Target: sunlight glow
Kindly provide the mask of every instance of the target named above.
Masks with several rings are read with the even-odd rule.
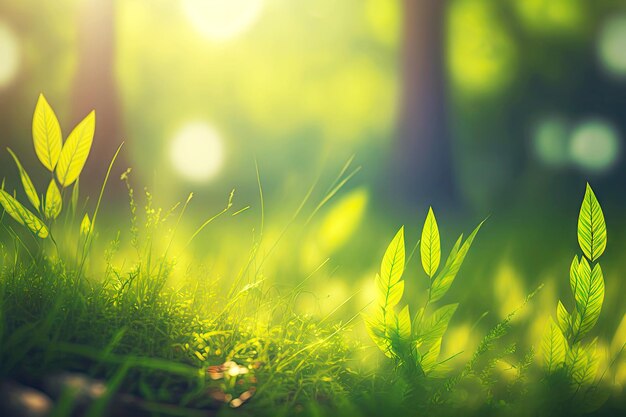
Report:
[[[0,88],[7,86],[15,77],[18,71],[20,58],[18,40],[12,29],[3,22],[0,21]]]
[[[195,29],[207,39],[217,41],[226,41],[242,33],[255,23],[259,16],[263,8],[263,0],[183,0],[182,5],[185,15]]]
[[[213,127],[206,123],[202,122],[193,122],[185,125],[176,133],[170,147],[170,156],[172,165],[181,176],[191,181],[202,182],[209,180],[219,172],[223,162],[223,141],[219,134]]]

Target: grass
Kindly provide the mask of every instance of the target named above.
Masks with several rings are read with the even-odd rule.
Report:
[[[355,358],[371,344],[352,333],[361,321],[359,316],[339,323],[331,313],[323,319],[300,315],[295,307],[303,288],[299,286],[279,292],[253,267],[261,261],[255,244],[237,278],[227,284],[225,279],[210,279],[211,271],[201,267],[182,280],[171,280],[177,261],[167,256],[184,204],[168,211],[154,208],[150,192],[144,192],[145,201],[138,203],[134,190],[130,189],[131,203],[127,242],[117,235],[106,245],[92,244],[84,265],[70,255],[64,260],[55,249],[37,245],[37,241],[13,230],[13,247],[3,244],[0,289],[0,374],[37,385],[40,379],[55,372],[71,370],[107,380],[111,389],[142,399],[138,407],[148,415],[198,415],[199,410],[214,410],[220,414],[269,415],[453,415],[463,409],[465,414],[528,415],[528,395],[539,405],[535,410],[563,415],[569,409],[556,407],[538,387],[563,396],[561,407],[568,399],[559,376],[544,378],[533,367],[534,351],[521,352],[509,333],[514,312],[485,335],[469,362],[458,369],[449,369],[439,378],[416,378],[403,371],[402,362],[381,359],[382,366],[368,369]],[[229,370],[218,366],[232,361],[248,370],[230,377]],[[57,415],[69,415],[73,406],[59,401]],[[105,410],[105,402],[93,404],[89,415],[99,415]],[[502,363],[515,369],[514,375],[503,377]],[[241,404],[235,400],[247,392],[254,395]],[[77,243],[59,233],[57,242]],[[602,410],[614,412],[614,402]],[[516,353],[523,359],[513,363]],[[12,230],[5,218],[5,229]]]
[[[200,221],[186,217],[194,196],[167,209],[159,208],[148,189],[139,194],[131,185],[130,170],[121,175],[129,194],[127,226],[120,222],[119,207],[108,205],[105,197],[110,169],[93,208],[72,178],[78,178],[82,168],[65,159],[61,177],[53,155],[45,155],[46,141],[58,140],[57,148],[86,146],[91,140],[83,127],[62,145],[59,133],[38,131],[39,157],[53,177],[43,200],[13,152],[25,193],[35,212],[30,211],[2,187],[0,202],[5,209],[0,218],[0,377],[39,387],[52,375],[70,371],[107,381],[108,392],[88,405],[82,414],[92,417],[107,415],[108,409],[121,401],[131,402],[136,415],[165,416],[230,415],[309,416],[460,415],[618,415],[626,412],[622,390],[626,323],[610,338],[597,339],[594,329],[604,302],[604,277],[597,261],[606,246],[606,228],[599,203],[588,186],[577,228],[581,251],[570,271],[574,300],[559,303],[560,313],[532,311],[551,323],[540,347],[525,342],[518,317],[542,295],[539,286],[488,330],[480,323],[487,313],[475,318],[467,333],[477,341],[470,352],[471,344],[445,349],[458,304],[450,304],[446,295],[459,273],[480,226],[464,240],[462,235],[446,259],[442,259],[439,229],[433,210],[429,210],[419,243],[405,248],[404,227],[395,235],[383,258],[373,300],[366,308],[354,308],[353,295],[322,315],[304,314],[300,306],[308,282],[329,265],[322,248],[336,248],[350,236],[369,196],[362,190],[353,191],[332,205],[340,189],[358,172],[349,160],[315,204],[311,187],[281,228],[272,230],[266,218],[262,182],[257,170],[261,216],[248,251],[238,251],[241,267],[205,267],[188,254],[203,250],[202,238],[219,217],[241,215],[248,207],[237,207],[232,192],[223,210]],[[78,404],[77,392],[66,389],[56,403],[52,416],[70,416]],[[414,273],[410,259],[421,258],[422,276]],[[287,274],[295,286],[278,285],[280,274]],[[41,97],[35,114],[43,108],[53,111]],[[329,286],[333,270],[319,279]],[[229,230],[210,239],[227,239]],[[364,317],[373,342],[365,336]],[[313,254],[307,262],[295,254]],[[110,232],[105,226],[107,220],[115,223]],[[277,249],[286,238],[288,249]],[[325,217],[317,222],[316,216],[326,211]]]
[[[171,274],[176,262],[168,254],[185,204],[166,211],[153,206],[152,195],[146,191],[143,211],[139,209],[134,190],[129,186],[130,203],[129,242],[122,242],[117,234],[99,255],[92,240],[74,255],[62,247],[80,246],[81,236],[59,234],[52,250],[26,234],[23,238],[6,223],[5,228],[13,237],[14,249],[3,245],[0,249],[3,259],[0,275],[0,371],[2,376],[33,382],[59,370],[77,371],[116,382],[113,388],[146,400],[145,408],[157,413],[170,414],[172,405],[179,412],[239,405],[237,398],[247,390],[254,395],[255,410],[289,410],[312,401],[333,402],[336,395],[345,391],[352,376],[349,367],[352,346],[344,342],[348,324],[321,323],[293,311],[297,290],[278,295],[256,272],[255,267],[261,261],[253,247],[246,267],[230,285],[210,278],[210,271],[204,269],[173,284]],[[232,361],[247,368],[247,373],[213,380],[211,369]],[[77,229],[70,218],[63,227]],[[121,259],[121,266],[115,266],[115,259]],[[164,248],[158,256],[156,247]]]

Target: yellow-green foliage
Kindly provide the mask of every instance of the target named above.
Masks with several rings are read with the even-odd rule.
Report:
[[[428,309],[429,305],[441,299],[449,290],[482,223],[473,231],[464,243],[462,234],[452,249],[443,267],[437,275],[440,264],[441,251],[439,229],[432,207],[428,212],[421,235],[420,252],[422,266],[428,277],[428,298],[412,320],[408,304],[402,307],[398,314],[396,308],[402,299],[405,283],[402,277],[405,270],[405,257],[404,226],[399,230],[387,248],[381,264],[380,273],[376,275],[377,298],[373,312],[365,317],[366,327],[371,338],[385,355],[396,360],[402,365],[422,375],[427,375],[438,370],[441,363],[439,359],[442,340],[451,319],[459,304],[447,304],[430,313]]]
[[[556,312],[556,322],[551,318],[544,334],[542,346],[546,371],[551,374],[562,371],[569,379],[575,393],[581,393],[583,387],[595,382],[600,354],[596,351],[597,339],[585,344],[583,339],[592,330],[599,318],[603,304],[605,289],[603,274],[598,260],[606,248],[607,236],[605,221],[601,206],[588,183],[578,219],[578,241],[583,254],[580,258],[576,255],[571,263],[569,280],[575,303],[571,314],[562,301],[558,301]]]
[[[95,129],[95,112],[93,111],[75,127],[63,145],[60,125],[52,108],[41,93],[35,108],[32,124],[32,133],[35,152],[39,160],[46,169],[56,175],[57,181],[53,177],[48,186],[44,201],[41,202],[36,188],[14,152],[8,149],[16,164],[26,196],[39,215],[43,215],[44,219],[25,208],[16,198],[5,191],[0,189],[0,203],[8,214],[19,223],[25,226],[35,235],[40,238],[45,239],[50,236],[50,225],[61,213],[63,206],[63,197],[60,190],[59,185],[63,188],[75,183],[74,191],[72,195],[72,208],[75,212],[78,196],[78,180],[90,152]]]

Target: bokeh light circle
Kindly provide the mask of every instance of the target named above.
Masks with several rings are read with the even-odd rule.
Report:
[[[569,128],[567,122],[562,118],[555,116],[551,116],[542,120],[536,125],[533,136],[534,151],[538,159],[542,161],[545,165],[557,167],[566,165],[569,160],[568,147],[568,140]]]
[[[258,18],[263,8],[263,0],[182,0],[183,11],[185,15],[195,29],[206,38],[215,41],[226,41],[242,33],[254,24]]]
[[[608,170],[616,163],[619,156],[620,146],[620,138],[618,133],[614,127],[609,123],[605,121],[597,119],[593,119],[582,122],[576,127],[572,133],[570,143],[570,155],[572,162],[584,170],[592,172],[602,172]]]
[[[4,22],[0,21],[0,89],[10,84],[18,73],[19,66],[20,62],[19,45],[18,39],[13,30]]]
[[[610,73],[617,76],[626,77],[626,15],[620,15],[609,18],[605,23],[600,32],[599,39],[598,50],[600,61],[603,67]]]
[[[175,134],[170,146],[170,156],[171,164],[178,174],[189,181],[202,182],[209,180],[218,174],[223,164],[224,155],[223,140],[217,131],[210,125],[204,122],[192,122],[185,125]]]

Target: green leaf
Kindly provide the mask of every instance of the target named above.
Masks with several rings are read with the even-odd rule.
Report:
[[[62,209],[62,198],[59,190],[54,179],[52,179],[48,187],[46,194],[44,209],[44,213],[47,219],[56,219],[59,215]]]
[[[401,301],[403,294],[405,284],[403,280],[401,280],[394,284],[390,287],[388,285],[388,281],[383,281],[380,275],[376,273],[376,277],[375,279],[377,287],[378,293],[378,303],[379,305],[390,309],[397,305]]]
[[[461,234],[455,243],[448,256],[441,272],[442,272],[450,268],[451,265],[454,261],[463,241],[463,234]]]
[[[91,227],[91,222],[89,217],[87,213],[86,213],[83,218],[80,225],[80,233],[82,236],[86,236],[89,234]]]
[[[401,278],[404,272],[405,262],[404,227],[401,227],[388,246],[382,259],[380,274],[377,274],[375,279],[378,297],[377,306],[373,316],[365,316],[366,327],[369,335],[383,353],[389,357],[398,356],[398,351],[401,347],[402,335],[406,335],[408,306],[397,316],[393,308],[400,302],[404,289],[404,282]],[[410,318],[408,316],[408,333],[410,338]]]
[[[416,348],[428,348],[438,341],[437,340],[442,338],[448,327],[450,321],[455,312],[458,307],[458,303],[443,306],[438,309],[426,320],[422,323],[417,332]]]
[[[600,265],[596,264],[592,270],[587,260],[582,258],[576,273],[576,283],[574,295],[576,302],[576,310],[572,322],[573,341],[575,342],[579,340],[594,327],[600,315],[603,303],[605,290],[603,274]]]
[[[423,228],[420,242],[420,250],[422,265],[427,275],[432,278],[439,267],[441,254],[440,237],[438,227],[434,213],[431,206],[428,212]]]
[[[397,333],[401,340],[405,341],[409,341],[411,337],[411,321],[410,317],[409,306],[407,305],[396,315],[396,321],[395,326]]]
[[[451,286],[474,240],[474,239],[484,222],[484,221],[478,225],[463,244],[457,252],[456,248],[461,238],[457,242],[450,255],[446,264],[433,281],[430,292],[430,301],[435,302],[442,298],[447,292]]]
[[[391,342],[388,336],[387,327],[385,320],[385,315],[382,308],[378,307],[372,316],[363,314],[367,332],[376,345],[387,357],[392,358],[394,355],[392,349]]]
[[[576,343],[569,351],[566,358],[566,366],[570,376],[575,386],[579,386],[589,384],[593,382],[597,372],[599,359],[596,351],[597,339],[594,339],[589,345],[584,346],[580,343]]]
[[[387,248],[381,264],[381,272],[379,277],[377,277],[377,285],[382,306],[386,309],[392,308],[398,303],[402,294],[404,284],[401,278],[404,272],[405,262],[404,227],[401,227]]]
[[[578,242],[584,254],[591,262],[595,262],[602,254],[606,248],[607,238],[607,232],[603,213],[600,205],[594,193],[589,184],[587,184],[584,198],[581,207],[578,222]]]
[[[550,373],[556,371],[565,361],[567,349],[567,344],[566,340],[558,326],[554,322],[552,318],[550,318],[549,324],[546,328],[542,341],[542,348],[544,359],[545,368]]]
[[[64,187],[71,185],[79,176],[85,164],[91,149],[95,128],[95,112],[92,111],[77,125],[67,138],[60,155],[56,169],[56,174],[60,184]]]
[[[8,214],[19,223],[27,227],[32,232],[39,237],[43,239],[48,237],[49,233],[47,228],[43,222],[31,212],[27,209],[12,196],[3,190],[0,190],[0,202],[7,214]]]
[[[438,363],[438,359],[440,355],[441,348],[442,342],[442,338],[439,338],[435,343],[431,345],[421,357],[419,363],[425,374],[432,372]]]
[[[442,340],[451,319],[459,305],[457,304],[450,304],[437,309],[428,320],[419,327],[417,334],[416,347],[419,352],[423,352],[419,361],[421,367],[425,373],[431,372],[437,364],[441,349]]]
[[[578,272],[579,264],[578,257],[574,255],[574,258],[570,266],[570,286],[573,294],[575,295],[577,291],[576,290],[576,289],[578,285],[577,279],[578,281]]]
[[[18,168],[23,187],[26,194],[29,200],[35,209],[39,212],[40,206],[40,200],[36,189],[31,180],[29,176],[21,164],[18,158],[13,151],[9,148],[7,148],[8,152],[10,153],[14,160]]]
[[[557,307],[557,321],[559,328],[564,336],[567,337],[571,329],[571,321],[570,316],[567,310],[559,299]]]
[[[51,172],[53,172],[58,162],[62,147],[62,135],[60,125],[54,112],[42,94],[40,94],[34,113],[32,123],[32,132],[35,150],[37,156],[42,164]]]
[[[392,310],[386,311],[386,323],[385,328],[386,330],[385,337],[389,342],[392,354],[399,359],[404,360],[408,357],[411,349],[411,322],[408,304],[397,314]]]

